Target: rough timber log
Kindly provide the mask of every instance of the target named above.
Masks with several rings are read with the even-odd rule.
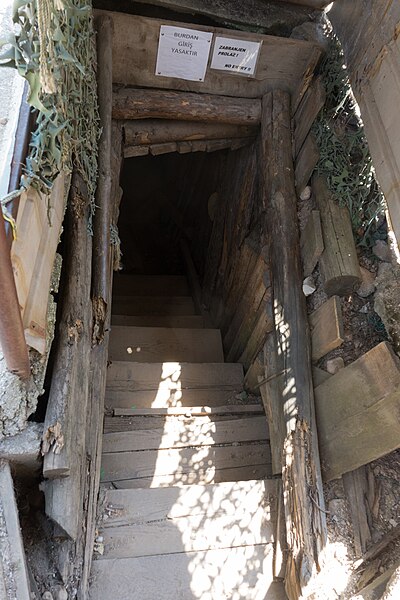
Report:
[[[244,125],[240,126],[228,124],[194,122],[154,119],[130,121],[123,122],[123,127],[125,135],[125,146],[136,146],[158,144],[170,142],[188,141],[243,138],[255,136],[257,133],[257,126]]]
[[[113,118],[126,120],[135,119],[169,119],[189,121],[199,121],[211,123],[222,123],[238,125],[256,125],[260,122],[261,110],[261,103],[259,99],[234,98],[222,96],[181,92],[164,90],[128,88],[114,92],[112,114]]]
[[[55,359],[49,397],[44,426],[42,450],[44,457],[43,474],[45,478],[67,477],[74,463],[75,441],[75,419],[78,410],[84,419],[87,397],[88,375],[88,351],[90,347],[89,334],[91,313],[88,300],[90,296],[90,265],[86,257],[90,257],[91,240],[87,231],[88,201],[85,186],[80,176],[74,173],[72,179],[65,224],[68,235],[68,242],[64,259],[63,270],[66,276],[63,280],[61,292],[62,302],[62,310],[58,326]]]
[[[263,185],[266,212],[267,234],[271,242],[272,285],[274,305],[274,352],[283,360],[274,374],[275,396],[267,396],[267,415],[271,408],[268,403],[273,401],[275,418],[279,418],[284,436],[282,451],[282,473],[288,548],[288,560],[285,583],[286,591],[290,600],[298,599],[305,592],[314,570],[319,570],[319,555],[326,542],[326,527],[321,474],[316,431],[311,363],[311,352],[305,301],[301,288],[302,274],[293,168],[290,120],[290,97],[288,93],[279,90],[265,94],[262,103],[262,121],[261,125]]]
[[[107,310],[107,300],[109,293],[109,282],[108,271],[110,248],[110,217],[109,202],[111,191],[111,167],[110,163],[111,149],[111,138],[112,122],[111,115],[112,93],[112,19],[106,15],[97,17],[96,24],[97,31],[98,79],[98,93],[99,113],[102,131],[99,143],[98,165],[99,173],[96,194],[96,210],[93,221],[94,227],[93,269],[92,296],[94,329],[93,334],[93,342],[101,343],[104,336],[104,327]]]

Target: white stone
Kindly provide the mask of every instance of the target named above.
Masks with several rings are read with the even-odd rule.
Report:
[[[390,249],[388,245],[385,241],[381,240],[377,240],[374,245],[372,249],[373,252],[375,256],[376,256],[381,260],[385,262],[391,262],[392,257]]]
[[[328,372],[329,373],[333,375],[337,373],[340,369],[344,368],[344,361],[342,357],[338,357],[334,358],[327,361],[327,364],[326,368]]]
[[[365,298],[374,293],[376,287],[375,282],[375,275],[363,267],[360,267],[361,276],[362,278],[362,282],[357,291],[357,295],[361,297],[361,298]]]
[[[308,296],[314,293],[316,289],[316,285],[313,278],[310,276],[306,278],[305,278],[303,282],[303,287],[302,285],[304,296]]]
[[[311,188],[310,186],[306,186],[300,195],[300,200],[305,201],[310,199],[311,195]]]

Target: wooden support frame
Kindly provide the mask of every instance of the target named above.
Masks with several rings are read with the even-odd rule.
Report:
[[[277,359],[274,373],[268,372],[266,387],[264,398],[268,415],[274,415],[274,429],[270,427],[271,445],[277,444],[282,453],[281,458],[288,552],[285,586],[289,599],[294,600],[304,594],[314,572],[320,569],[319,556],[326,543],[326,524],[315,415],[311,363],[310,335],[308,329],[305,300],[301,289],[302,274],[293,167],[290,116],[290,95],[286,92],[278,90],[266,94],[263,98],[261,130],[263,185],[266,214],[266,234],[271,241],[272,284],[274,307],[274,330],[267,341],[266,353],[273,351]],[[285,437],[273,439],[277,431]]]

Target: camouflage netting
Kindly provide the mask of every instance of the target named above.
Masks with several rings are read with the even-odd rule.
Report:
[[[97,146],[99,134],[99,120],[97,104],[96,68],[96,52],[91,3],[80,0],[15,0],[13,14],[14,29],[5,40],[1,40],[0,65],[15,67],[28,82],[30,89],[28,101],[35,113],[35,124],[21,181],[21,188],[35,187],[45,193],[47,198],[54,182],[61,169],[70,174],[73,167],[77,169],[87,184],[93,213],[97,171]],[[26,427],[27,419],[36,409],[38,395],[42,394],[48,354],[42,356],[33,350],[29,350],[33,376],[28,386],[6,369],[4,358],[0,355],[0,437],[14,435]],[[49,350],[54,333],[56,304],[50,294],[48,310],[47,346]],[[52,289],[56,290],[61,267],[59,259],[55,261]],[[11,198],[20,194],[20,189],[2,200],[3,212]]]
[[[92,8],[90,3],[82,0],[15,0],[13,18],[15,30],[5,42],[0,58],[0,65],[14,66],[29,83],[30,88],[28,103],[37,110],[36,125],[32,135],[21,184],[26,188],[32,184],[43,191],[49,190],[59,172],[63,169],[68,173],[75,165],[87,184],[93,208],[97,173],[97,145],[99,133],[99,123],[95,69],[95,39],[92,20]]]

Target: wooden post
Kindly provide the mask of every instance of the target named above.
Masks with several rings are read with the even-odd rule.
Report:
[[[97,73],[98,83],[98,96],[99,112],[102,131],[99,143],[98,167],[99,173],[96,195],[96,211],[94,216],[93,257],[92,300],[93,310],[93,344],[102,343],[104,336],[104,327],[107,310],[107,299],[109,295],[110,229],[111,163],[111,138],[112,120],[111,116],[112,98],[112,19],[106,15],[101,15],[96,19],[98,67]]]
[[[267,235],[271,241],[272,285],[274,305],[274,329],[275,351],[281,359],[274,381],[278,392],[272,400],[280,405],[274,407],[275,418],[279,418],[285,436],[282,449],[282,474],[288,548],[288,560],[285,583],[286,591],[290,600],[299,598],[306,588],[314,572],[320,569],[319,556],[326,542],[326,524],[315,418],[311,363],[310,335],[308,329],[305,299],[302,292],[302,276],[295,187],[294,182],[290,117],[290,95],[286,92],[277,90],[266,94],[262,101],[261,139],[262,143],[262,166]],[[271,446],[276,441],[271,438]]]
[[[129,88],[114,93],[112,113],[113,119],[150,119],[148,118],[183,120],[188,121],[198,121],[239,125],[256,125],[260,123],[261,104],[259,99],[233,98],[222,96],[162,90]]]
[[[81,177],[74,172],[72,179],[65,220],[65,227],[68,237],[63,266],[63,274],[61,293],[62,309],[57,329],[57,342],[49,398],[45,417],[42,450],[44,455],[43,476],[49,479],[68,476],[74,461],[72,457],[75,451],[75,427],[77,411],[86,406],[87,397],[90,339],[89,333],[91,316],[89,303],[91,271],[90,267],[91,247],[91,239],[87,232],[88,209],[88,200],[86,187]],[[85,407],[81,415],[84,419]]]

